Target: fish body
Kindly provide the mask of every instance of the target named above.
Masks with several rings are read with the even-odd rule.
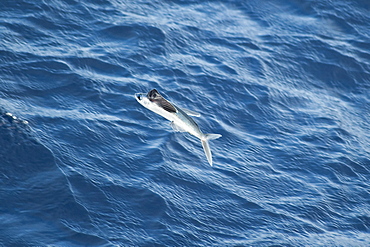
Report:
[[[138,102],[146,108],[162,116],[171,122],[172,128],[176,131],[187,132],[196,137],[200,139],[209,164],[212,166],[212,157],[210,147],[208,141],[214,139],[221,137],[221,134],[204,134],[200,129],[198,125],[191,116],[195,116],[199,117],[200,114],[186,109],[182,109],[178,107],[171,103],[162,96],[156,89],[153,89],[146,94],[140,93],[135,94],[135,97]]]

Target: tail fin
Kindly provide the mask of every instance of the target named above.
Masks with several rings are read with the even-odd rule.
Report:
[[[212,156],[210,147],[208,142],[209,140],[213,140],[221,137],[223,135],[217,134],[205,134],[203,138],[201,139],[202,145],[208,161],[211,166],[212,166]]]

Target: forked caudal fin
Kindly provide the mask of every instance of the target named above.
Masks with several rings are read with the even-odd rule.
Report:
[[[203,138],[201,139],[202,145],[208,161],[211,166],[212,166],[212,156],[210,147],[208,142],[209,140],[213,140],[221,137],[223,135],[217,134],[205,134]]]

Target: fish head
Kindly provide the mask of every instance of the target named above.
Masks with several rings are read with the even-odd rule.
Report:
[[[149,106],[151,103],[151,102],[145,93],[136,93],[135,96],[136,100],[143,106],[147,108],[149,108]]]
[[[152,90],[147,93],[148,94],[142,93],[136,93],[135,96],[136,100],[142,105],[147,108],[153,110],[154,105],[158,106],[159,107],[163,107],[161,104],[161,102],[167,102],[159,93],[156,89],[152,89]]]

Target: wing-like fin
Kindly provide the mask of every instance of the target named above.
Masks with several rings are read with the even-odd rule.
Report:
[[[177,111],[175,107],[161,95],[159,93],[156,89],[152,89],[147,95],[147,96],[150,101],[155,103],[161,107],[165,110],[169,112],[173,112],[176,113]]]
[[[213,140],[221,137],[223,135],[217,134],[205,134],[205,137],[201,139],[202,145],[208,161],[211,166],[212,166],[212,156],[211,151],[208,140]]]
[[[202,115],[200,113],[189,110],[190,109],[181,108],[187,115],[192,116],[199,117]]]
[[[159,100],[155,102],[159,105],[165,110],[169,112],[173,112],[176,113],[177,111],[175,107],[168,101],[162,97],[160,100]]]

